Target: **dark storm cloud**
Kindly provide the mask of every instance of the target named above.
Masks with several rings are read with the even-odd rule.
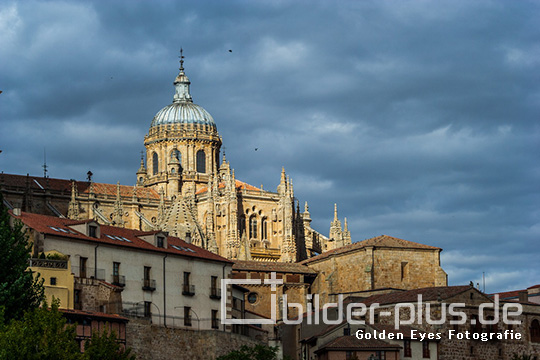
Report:
[[[185,49],[187,74],[191,78],[193,99],[213,115],[238,178],[273,191],[278,183],[282,165],[292,178],[300,204],[308,200],[315,227],[326,234],[333,214],[333,202],[339,203],[340,217],[346,216],[355,241],[383,233],[444,248],[442,260],[451,284],[478,282],[485,271],[488,291],[538,284],[539,270],[533,267],[539,254],[540,219],[539,170],[540,51],[537,21],[540,10],[537,2],[470,1],[367,1],[315,2],[311,1],[147,2],[4,2],[0,7],[2,63],[0,165],[3,172],[40,175],[45,147],[51,176],[82,179],[90,169],[98,181],[134,184],[143,137],[155,112],[171,102],[180,46]]]

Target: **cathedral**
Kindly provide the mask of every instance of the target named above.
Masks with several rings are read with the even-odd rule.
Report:
[[[232,260],[246,260],[290,262],[301,261],[352,243],[345,218],[343,226],[338,218],[336,205],[328,237],[313,229],[307,202],[302,206],[295,200],[292,182],[283,169],[275,192],[256,187],[236,179],[234,171],[224,155],[220,158],[222,141],[213,118],[204,108],[194,103],[190,91],[190,81],[185,71],[183,56],[181,56],[179,72],[174,81],[173,102],[157,112],[144,139],[146,157],[141,156],[141,164],[136,173],[136,186],[94,183],[89,173],[88,181],[78,181],[4,174],[0,174],[0,191],[4,194],[6,205],[28,211],[81,220],[94,219],[102,224],[148,231],[161,230]]]

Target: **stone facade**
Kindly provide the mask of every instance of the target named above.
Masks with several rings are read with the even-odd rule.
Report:
[[[302,262],[302,264],[316,271],[318,275],[311,288],[311,292],[319,294],[322,302],[335,301],[337,294],[348,294],[370,290],[390,288],[397,289],[411,289],[432,286],[443,286],[447,284],[447,276],[440,265],[440,248],[429,246],[384,235],[378,237],[362,241],[327,252]]]

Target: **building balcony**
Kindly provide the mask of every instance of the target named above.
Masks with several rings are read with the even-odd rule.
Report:
[[[125,280],[125,276],[121,275],[112,275],[112,284],[117,286],[124,287],[126,283]]]
[[[142,289],[145,291],[155,291],[156,289],[156,280],[152,279],[144,279],[142,280],[143,284]]]
[[[195,285],[185,284],[184,283],[182,294],[188,296],[194,296],[195,294]]]
[[[216,287],[211,287],[210,290],[210,298],[213,299],[217,299],[217,300],[221,299],[221,289]]]
[[[82,269],[78,266],[72,266],[72,273],[73,273],[75,277],[84,278],[88,278],[100,280],[105,281],[106,278],[104,269],[98,269],[87,267]]]

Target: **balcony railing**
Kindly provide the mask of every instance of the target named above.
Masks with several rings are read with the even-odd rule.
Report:
[[[112,284],[118,286],[124,287],[126,283],[125,280],[125,276],[121,275],[112,275]]]
[[[143,284],[142,289],[146,291],[155,291],[156,289],[156,280],[152,279],[144,279],[142,280]]]
[[[215,299],[221,299],[221,289],[216,287],[210,287],[210,298]]]
[[[184,283],[182,294],[184,295],[191,296],[195,295],[195,285],[185,284]]]
[[[85,278],[94,278],[98,280],[103,280],[104,282],[106,278],[105,273],[105,269],[97,269],[88,267],[82,269],[78,266],[72,266],[72,272],[76,277]]]
[[[32,267],[52,268],[57,269],[67,269],[67,260],[59,260],[47,259],[31,258],[33,259],[29,259],[29,266]]]

